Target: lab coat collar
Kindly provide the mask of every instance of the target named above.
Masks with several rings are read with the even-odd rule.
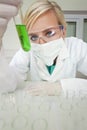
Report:
[[[57,62],[55,67],[51,75],[49,73],[46,67],[46,66],[40,58],[34,55],[35,61],[37,64],[36,63],[37,68],[36,66],[37,70],[37,71],[41,79],[47,81],[53,82],[58,80],[60,78],[59,75],[60,71],[63,67],[63,60],[69,57],[69,53],[67,48],[65,44],[63,48],[62,48],[58,58],[57,57]]]

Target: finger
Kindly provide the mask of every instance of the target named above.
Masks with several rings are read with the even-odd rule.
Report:
[[[18,12],[18,10],[16,6],[8,5],[8,6],[5,4],[0,4],[0,17],[5,18],[9,18],[16,15]]]
[[[42,90],[40,89],[31,89],[27,91],[30,93],[40,93],[43,89]]]
[[[24,1],[22,0],[0,0],[0,3],[13,5],[17,6],[18,5],[22,3]]]

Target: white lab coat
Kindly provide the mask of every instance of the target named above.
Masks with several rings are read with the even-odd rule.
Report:
[[[70,38],[65,38],[65,40],[66,48],[63,48],[62,53],[60,53],[59,58],[57,60],[56,65],[52,74],[50,75],[44,63],[40,59],[36,58],[35,57],[31,48],[31,51],[27,52],[25,52],[21,49],[19,50],[13,58],[10,64],[20,77],[24,80],[25,80],[29,77],[30,80],[37,81],[43,80],[44,81],[48,81],[52,82],[57,81],[60,79],[70,78],[74,78],[76,76],[76,72],[78,71],[82,73],[87,76],[87,44],[80,39],[72,37],[68,37]]]
[[[10,92],[15,90],[17,86],[17,81],[16,77],[15,72],[13,73],[12,67],[9,66],[6,60],[4,53],[3,46],[0,51],[0,94],[3,93]]]

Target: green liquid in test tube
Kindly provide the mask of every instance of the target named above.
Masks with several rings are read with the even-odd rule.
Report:
[[[29,51],[31,48],[31,46],[28,34],[26,27],[26,25],[22,24],[22,20],[23,18],[21,10],[20,9],[20,13],[18,15],[14,17],[14,21],[18,35],[21,45],[24,51]]]
[[[30,41],[28,35],[27,30],[25,25],[16,25],[16,27],[18,34],[21,44],[22,47],[24,51],[29,51],[31,48]]]

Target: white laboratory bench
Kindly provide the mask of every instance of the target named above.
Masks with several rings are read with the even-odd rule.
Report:
[[[26,83],[26,87],[20,90],[16,90],[16,91],[12,93],[4,94],[0,95],[0,130],[86,130],[87,128],[87,80],[81,79],[65,79],[61,81],[61,85],[59,82],[54,83],[40,82],[28,82]],[[53,86],[55,90],[54,92],[53,90]],[[50,88],[52,91],[49,91]]]

